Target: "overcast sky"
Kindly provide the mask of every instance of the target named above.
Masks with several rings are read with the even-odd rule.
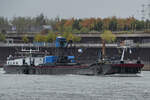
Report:
[[[135,17],[140,19],[141,17],[140,10],[142,9],[141,5],[143,4],[147,4],[148,2],[148,0],[0,0],[0,16],[11,18],[15,16],[29,16],[34,17],[42,13],[49,18],[54,18],[57,16],[59,16],[61,18],[69,18],[73,17],[78,18],[100,17],[104,18],[105,17],[115,16],[120,17],[124,17],[135,16]]]

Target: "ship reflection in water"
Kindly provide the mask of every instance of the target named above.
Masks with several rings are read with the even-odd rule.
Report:
[[[115,77],[97,76],[93,76],[73,75],[34,75],[14,74],[2,74],[2,71],[0,71],[0,81],[1,79],[0,86],[0,100],[150,100],[150,84],[149,86],[150,80],[150,72],[142,72],[143,77]]]

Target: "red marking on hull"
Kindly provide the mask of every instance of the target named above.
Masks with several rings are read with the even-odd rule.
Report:
[[[88,68],[90,66],[81,66],[77,65],[79,66],[75,65],[77,66],[33,66],[36,68]]]
[[[112,64],[112,67],[125,67],[136,68],[140,68],[144,67],[144,64]]]

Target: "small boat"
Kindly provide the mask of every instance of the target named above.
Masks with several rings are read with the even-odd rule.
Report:
[[[124,59],[126,52],[130,51],[128,52],[131,54],[132,54],[131,47],[132,46],[124,46],[126,45],[118,47],[122,49],[122,54],[120,59],[115,59],[115,57],[111,57],[110,59],[104,58],[99,59],[97,63],[96,61],[95,65],[94,63],[93,66],[98,65],[99,65],[99,66],[101,70],[101,74],[105,75],[116,74],[116,75],[120,74],[120,76],[131,76],[129,75],[133,76],[133,74],[137,74],[141,73],[141,71],[144,66],[144,63],[143,65],[139,57],[135,60],[133,60],[129,59],[129,56],[127,60],[124,60]]]

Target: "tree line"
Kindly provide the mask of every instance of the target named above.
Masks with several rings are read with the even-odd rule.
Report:
[[[4,17],[0,17],[0,30],[3,32],[10,30],[14,30],[18,32],[38,32],[42,30],[43,30],[43,25],[49,25],[51,30],[55,32],[67,32],[69,31],[73,33],[80,33],[97,32],[101,32],[105,30],[118,31],[142,31],[150,28],[150,21],[148,20],[145,21],[136,19],[134,17],[122,18],[118,18],[114,16],[113,17],[103,18],[86,18],[80,19],[74,18],[66,19],[62,19],[58,17],[54,18],[55,19],[50,19],[46,17],[42,14],[39,15],[35,17],[15,17],[10,20]]]
[[[81,37],[75,35],[69,32],[63,32],[63,34],[58,34],[52,31],[49,31],[48,34],[43,34],[45,35],[38,33],[40,34],[37,34],[35,35],[33,40],[32,41],[32,42],[36,42],[36,43],[40,42],[51,43],[55,41],[57,37],[61,37],[59,36],[66,38],[67,42],[71,41],[74,42],[79,42],[81,39]],[[22,37],[22,41],[25,43],[29,43],[29,39],[27,35],[25,35]]]

